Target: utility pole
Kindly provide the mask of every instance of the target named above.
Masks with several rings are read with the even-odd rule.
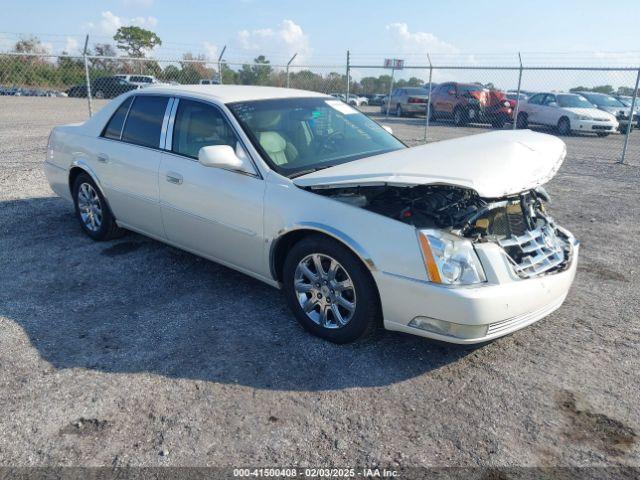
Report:
[[[92,115],[92,100],[90,79],[88,61],[87,55],[88,53],[88,48],[89,36],[87,33],[85,40],[83,54],[85,73],[85,78],[87,93],[89,114],[90,118]]]
[[[289,88],[290,86],[290,74],[289,69],[291,64],[296,57],[297,55],[297,51],[291,58],[287,64],[286,67],[286,87]]]
[[[225,44],[219,56],[217,61],[218,65],[219,83],[221,85],[223,84],[222,65],[222,59],[227,47]]]
[[[513,117],[512,128],[515,130],[517,127],[517,119],[519,111],[520,96],[523,67],[521,55],[519,51],[518,55],[519,61],[519,73],[517,90],[516,105],[513,113]]]

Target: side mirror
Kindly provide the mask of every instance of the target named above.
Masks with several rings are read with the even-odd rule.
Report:
[[[225,145],[212,145],[200,148],[198,155],[199,163],[207,167],[213,167],[250,173],[253,173],[253,169],[249,168],[244,160],[239,157],[231,146]]]
[[[390,134],[394,135],[393,134],[393,131],[391,127],[387,125],[382,125],[382,128]]]

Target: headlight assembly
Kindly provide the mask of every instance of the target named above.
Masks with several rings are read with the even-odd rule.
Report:
[[[427,273],[431,282],[448,285],[468,285],[486,282],[485,274],[471,241],[437,230],[421,230],[418,235]]]
[[[585,121],[592,120],[592,117],[584,115],[576,115],[576,119]]]

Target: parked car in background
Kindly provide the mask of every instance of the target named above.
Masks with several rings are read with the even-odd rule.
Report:
[[[611,95],[613,96],[628,107],[632,107],[633,99],[631,96],[615,95]],[[636,100],[634,110],[637,121],[636,126],[638,128],[640,128],[640,95]]]
[[[513,107],[518,99],[519,97],[520,101],[520,102],[527,101],[529,97],[525,94],[521,92],[519,95],[517,91],[507,91],[505,95],[507,99],[508,100],[509,100],[512,106]]]
[[[122,74],[118,74],[113,77],[121,78],[132,84],[136,85],[140,87],[147,87],[153,85],[162,84],[154,76],[148,75],[134,75]]]
[[[632,125],[631,128],[638,122],[638,116],[637,112],[631,112],[631,108],[619,100],[612,96],[607,94],[583,91],[576,92],[584,97],[597,108],[602,111],[607,112],[615,116],[619,124],[618,130],[625,133],[630,121]]]
[[[378,93],[379,94],[373,94],[369,96],[368,95],[369,100],[368,104],[371,106],[380,106],[383,104],[383,100],[387,97],[385,96],[387,95]]]
[[[571,93],[542,92],[534,95],[526,102],[520,103],[516,128],[527,128],[532,124],[556,127],[560,135],[568,135],[572,132],[582,132],[595,133],[599,136],[606,136],[615,131],[619,125],[615,116],[607,112],[599,110],[582,95]]]
[[[365,105],[368,105],[368,98],[363,96],[359,96],[354,94],[349,94],[349,99],[347,103],[350,105],[358,107]]]
[[[113,98],[126,92],[140,88],[138,85],[133,84],[122,78],[117,76],[107,76],[95,79],[91,84],[91,92],[92,96],[98,99],[103,99]],[[70,88],[66,92],[69,97],[87,97],[87,85],[78,85]]]
[[[492,89],[487,89],[481,85],[450,82],[439,84],[432,93],[430,112],[433,119],[442,118],[451,118],[456,126],[461,126],[471,123],[489,123],[496,128],[502,128],[505,123],[512,121],[513,110],[503,91]]]
[[[203,85],[215,85],[219,84],[219,81],[216,79],[200,79],[198,83],[198,84]]]
[[[374,331],[377,326],[445,341],[466,344],[484,342],[524,328],[558,309],[566,298],[578,267],[579,241],[547,215],[544,204],[549,200],[543,186],[559,169],[566,155],[566,145],[556,137],[529,131],[499,131],[408,148],[372,119],[326,95],[313,92],[266,87],[198,86],[152,87],[132,92],[103,107],[84,123],[55,127],[49,137],[44,168],[50,186],[58,195],[73,202],[80,229],[96,242],[116,238],[127,228],[241,271],[282,290],[285,299],[300,324],[311,333],[337,343],[353,341]],[[226,302],[246,301],[230,286]],[[68,255],[86,255],[95,249],[73,250]],[[250,323],[242,322],[236,328],[251,329]]]
[[[390,101],[386,100],[381,106],[381,113],[392,113],[399,117],[418,114],[425,114],[429,96],[428,91],[420,87],[402,87],[394,89],[391,95]],[[388,108],[391,111],[387,112]]]

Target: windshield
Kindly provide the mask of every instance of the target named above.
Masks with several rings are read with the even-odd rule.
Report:
[[[584,97],[580,95],[564,94],[559,94],[555,97],[557,98],[557,102],[560,107],[571,108],[593,108],[593,105]]]
[[[286,176],[327,167],[374,155],[405,148],[404,144],[391,135],[378,124],[350,106],[332,98],[290,98],[231,103],[228,106],[256,147],[263,155],[273,169]]]
[[[615,98],[611,96],[603,94],[598,95],[585,95],[590,101],[598,106],[611,107],[620,107],[625,105]]]
[[[624,104],[625,106],[630,107],[632,104],[632,98],[626,97],[618,97],[618,100]]]

